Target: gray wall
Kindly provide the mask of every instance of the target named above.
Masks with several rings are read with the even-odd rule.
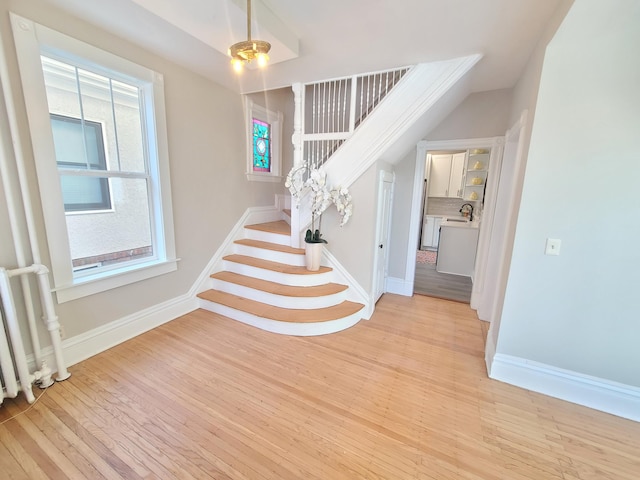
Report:
[[[540,84],[510,271],[497,346],[498,352],[634,386],[640,386],[638,340],[640,336],[635,289],[640,262],[637,240],[640,236],[640,224],[632,207],[638,205],[635,181],[640,175],[637,153],[640,124],[640,63],[637,59],[637,47],[640,43],[640,9],[637,2],[625,1],[577,0],[547,49]],[[561,256],[543,256],[545,240],[549,237],[562,239]],[[602,18],[615,28],[602,28]]]
[[[328,249],[363,288],[367,292],[371,292],[376,227],[377,185],[378,172],[380,168],[378,164],[374,164],[359,178],[350,186],[349,191],[353,199],[353,215],[347,224],[343,227],[339,227],[340,219],[334,206],[329,207],[322,216],[322,230],[323,236],[328,242]]]
[[[520,177],[516,180],[515,189],[518,193],[514,199],[513,209],[517,212],[520,206],[520,196],[526,172],[526,164],[533,122],[535,116],[537,96],[540,85],[540,79],[547,46],[553,37],[571,7],[573,0],[561,0],[555,13],[548,23],[528,61],[519,80],[513,89],[512,101],[509,124],[510,126],[517,122],[523,111],[527,111],[526,124],[521,138],[523,154],[523,167]],[[506,268],[509,268],[511,252],[513,247],[513,238],[515,234],[515,225],[511,225],[505,242]],[[493,345],[497,344],[501,320],[500,312],[496,312],[494,323],[489,333]],[[501,306],[497,307],[501,310]]]
[[[425,138],[430,141],[475,138],[483,138],[503,135],[508,127],[513,92],[511,88],[491,91],[472,93],[444,120],[432,130],[428,134]]]
[[[31,148],[8,15],[9,10],[164,74],[171,177],[177,256],[181,259],[176,272],[59,305],[56,310],[68,336],[74,336],[178,296],[187,292],[237,220],[248,207],[274,204],[274,194],[283,192],[282,183],[248,182],[245,177],[245,132],[244,113],[240,96],[208,80],[134,45],[64,13],[43,1],[0,0],[0,23],[15,101],[18,110],[22,142],[24,149],[39,232],[40,245],[45,263],[49,263]],[[16,263],[11,242],[5,242],[9,228],[4,205],[0,209],[0,245],[2,266],[13,267]],[[4,127],[1,133],[7,139],[8,132]]]

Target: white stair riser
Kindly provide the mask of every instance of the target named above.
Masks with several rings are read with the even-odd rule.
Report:
[[[283,308],[292,309],[311,309],[324,308],[336,305],[345,300],[346,294],[346,290],[335,294],[313,297],[293,297],[274,294],[213,278],[212,281],[212,288],[218,290],[270,305]]]
[[[239,244],[234,244],[234,251],[236,254],[248,256],[290,265],[299,266],[305,266],[305,256],[302,254],[298,254],[282,252],[266,249]]]
[[[291,245],[290,235],[285,235],[257,230],[245,228],[244,230],[245,234],[245,238],[255,240],[278,244],[287,246]]]
[[[283,273],[242,264],[226,260],[223,260],[223,270],[247,276],[291,286],[312,286],[321,285],[332,281],[332,271],[314,274],[300,275]]]
[[[361,318],[360,311],[341,319],[329,321],[313,323],[300,323],[282,322],[263,318],[222,305],[199,298],[200,306],[205,309],[258,328],[275,333],[288,335],[301,336],[313,336],[334,333],[350,327],[356,324]]]

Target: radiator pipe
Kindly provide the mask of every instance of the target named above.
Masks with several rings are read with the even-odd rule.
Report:
[[[31,385],[36,378],[30,374],[28,367],[20,330],[18,323],[17,315],[13,301],[13,297],[9,280],[9,276],[6,270],[0,267],[0,295],[3,301],[5,320],[7,330],[9,334],[11,344],[14,355],[15,364],[20,382],[21,388],[25,395],[28,402],[32,404],[35,400]]]
[[[62,354],[62,349],[60,331],[60,326],[51,295],[51,290],[48,276],[49,270],[46,266],[39,264],[30,265],[32,266],[5,271],[8,278],[16,276],[24,276],[31,273],[36,274],[39,286],[44,313],[43,318],[45,324],[50,335],[57,368],[57,381],[63,381],[71,376],[67,369]]]

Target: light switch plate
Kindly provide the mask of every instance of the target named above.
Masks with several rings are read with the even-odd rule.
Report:
[[[561,240],[559,239],[547,238],[545,248],[545,255],[560,255]]]

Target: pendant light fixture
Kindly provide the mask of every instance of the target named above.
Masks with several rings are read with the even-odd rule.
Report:
[[[255,59],[260,67],[266,66],[269,59],[268,53],[271,47],[270,43],[260,40],[251,40],[251,0],[247,0],[247,40],[232,45],[229,49],[229,54],[231,57],[231,63],[234,69],[237,73],[241,73],[245,65]]]

